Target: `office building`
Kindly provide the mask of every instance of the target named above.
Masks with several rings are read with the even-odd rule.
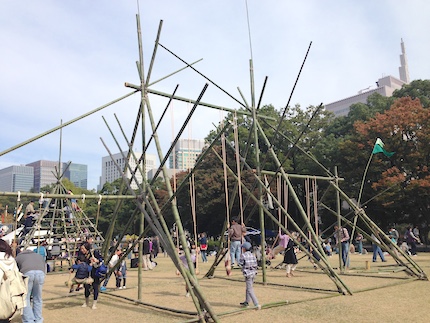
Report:
[[[33,167],[34,181],[34,191],[39,192],[41,187],[57,183],[56,173],[61,172],[61,164],[59,165],[58,161],[39,160],[28,164],[26,166]],[[60,165],[60,169],[58,169]]]
[[[404,84],[408,84],[410,81],[407,61],[404,43],[401,39],[401,51],[400,60],[401,66],[399,67],[399,71],[400,79],[393,76],[386,76],[379,79],[376,83],[376,88],[371,89],[371,87],[360,91],[357,94],[335,102],[325,105],[326,110],[331,111],[337,116],[346,116],[349,112],[351,105],[357,103],[367,103],[367,98],[374,93],[378,93],[383,96],[388,97],[392,96],[394,91],[400,89]]]
[[[148,178],[149,181],[153,179],[158,170],[158,168],[154,168],[150,170],[149,170],[147,174]],[[179,172],[178,170],[174,170],[169,168],[167,170],[166,168],[167,176],[170,178],[172,178],[174,174]],[[164,174],[162,170],[161,169],[157,176],[157,178],[162,178],[164,181]]]
[[[16,192],[20,191],[25,192],[30,192],[33,187],[34,183],[33,167],[21,165],[20,166],[14,165],[0,170],[0,191],[11,192]]]
[[[99,189],[102,189],[105,183],[110,183],[121,177],[121,173],[125,169],[125,174],[128,179],[132,178],[131,177],[131,173],[129,167],[125,168],[126,166],[126,158],[122,157],[127,155],[127,151],[122,152],[124,153],[119,153],[112,155],[112,159],[109,155],[102,158],[102,176],[101,174]],[[156,156],[152,154],[146,154],[145,159],[145,177],[151,169],[156,168]],[[131,156],[128,163],[133,171],[136,167],[136,162],[135,157]],[[135,174],[138,184],[142,183],[142,175],[140,171],[137,171]],[[138,161],[143,153],[135,152],[134,151],[134,155]],[[131,187],[134,189],[138,188],[137,184],[134,179],[131,183]],[[117,168],[116,164],[118,164],[121,170],[121,172]]]
[[[69,167],[66,170],[68,163],[63,163],[63,169],[66,169],[64,173],[64,177],[69,179],[75,186],[80,188],[87,189],[88,175],[88,169],[87,165],[82,164],[70,163]]]
[[[205,145],[204,140],[192,139],[180,139],[176,144],[172,153],[169,157],[169,166],[171,169],[182,170],[187,170],[193,168],[198,157],[201,153]]]
[[[57,176],[61,175],[65,169],[66,170],[63,175],[64,178],[68,178],[76,187],[87,189],[87,180],[88,178],[87,165],[81,164],[70,163],[70,166],[66,169],[68,163],[60,163],[56,161],[39,160],[25,165],[33,168],[34,191],[39,192],[41,187],[57,183]]]

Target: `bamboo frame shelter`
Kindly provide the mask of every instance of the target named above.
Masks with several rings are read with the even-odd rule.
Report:
[[[121,167],[112,157],[111,149],[101,137],[101,141],[123,179],[114,214],[104,241],[111,241],[117,220],[118,211],[121,206],[123,198],[131,198],[134,202],[137,208],[130,218],[129,223],[140,216],[140,235],[136,243],[140,244],[138,259],[142,260],[142,239],[146,232],[145,223],[159,237],[173,263],[182,276],[187,286],[196,309],[196,320],[202,322],[209,320],[219,323],[219,317],[200,286],[188,249],[184,248],[188,269],[183,266],[178,254],[170,229],[163,215],[167,207],[171,210],[178,233],[179,242],[183,247],[187,245],[184,228],[176,200],[177,192],[186,187],[208,153],[214,153],[222,164],[223,160],[212,147],[219,144],[221,136],[232,127],[229,123],[217,128],[214,139],[196,161],[194,168],[190,170],[174,192],[171,185],[167,169],[165,165],[177,142],[199,106],[240,114],[252,120],[252,127],[249,132],[248,146],[238,154],[240,164],[235,171],[227,165],[223,165],[231,177],[235,179],[235,189],[230,193],[229,208],[231,209],[239,188],[246,194],[247,199],[244,204],[253,201],[256,206],[260,227],[262,245],[265,239],[265,221],[269,219],[278,225],[282,231],[291,234],[291,228],[298,232],[300,236],[318,255],[320,261],[306,248],[301,246],[302,251],[310,258],[314,260],[325,274],[330,278],[339,293],[347,295],[353,294],[336,271],[331,267],[319,242],[319,238],[303,206],[291,181],[292,177],[317,178],[316,176],[288,174],[282,165],[289,156],[289,152],[281,161],[275,150],[277,141],[287,139],[280,131],[293,92],[299,78],[299,74],[284,111],[275,130],[277,140],[269,140],[261,125],[271,119],[259,112],[267,77],[258,101],[256,99],[252,58],[249,63],[250,70],[251,100],[250,105],[240,91],[242,101],[236,98],[196,69],[193,63],[188,63],[159,42],[163,21],[160,22],[151,60],[146,75],[143,58],[142,34],[139,15],[136,15],[139,54],[138,69],[140,84],[125,83],[126,87],[133,89],[131,93],[92,111],[0,153],[0,156],[64,127],[131,95],[140,93],[140,104],[134,128],[129,139],[117,117],[119,132],[127,146],[127,153],[122,156],[126,162],[125,168]],[[152,82],[151,77],[158,49],[163,49],[184,64],[183,68],[171,74],[175,74],[184,69],[191,69],[207,80],[196,100],[176,96],[176,88],[172,94],[164,93],[150,88],[157,82]],[[165,113],[156,121],[148,95],[154,95],[168,98],[168,103],[164,111],[168,108],[171,101],[176,100],[189,103],[193,106],[167,152],[163,152],[158,134],[158,129]],[[160,205],[157,201],[151,187],[152,182],[147,182],[145,170],[145,155],[150,143],[154,143],[161,164],[153,180],[162,172],[168,193],[168,201]],[[272,175],[272,180],[278,176],[286,183],[290,196],[305,224],[302,228],[294,220],[276,194],[271,193],[264,181],[263,174]],[[368,224],[369,229],[381,231],[367,215],[363,209],[355,205],[339,186],[339,177],[328,170],[310,155],[306,155],[321,167],[327,175],[317,179],[328,181],[336,193],[350,204],[355,213]],[[202,99],[209,85],[214,86],[241,106],[239,110],[203,102]],[[254,187],[247,187],[238,177],[242,169],[251,169],[247,162],[251,144],[254,153],[256,167],[253,171],[254,177]],[[407,267],[408,274],[423,279],[427,279],[426,275],[412,259],[402,253],[404,260],[392,253],[399,265]],[[265,206],[264,199],[268,194],[280,211],[288,220],[289,227],[284,226]],[[141,125],[140,134],[142,138],[142,155],[138,159],[133,151],[139,132],[139,122]],[[124,151],[116,132],[105,122],[115,142],[115,150]],[[139,265],[138,280],[138,298],[141,302],[143,284],[141,267]],[[276,171],[269,173],[263,169],[268,159],[276,165]],[[341,216],[339,209],[333,212],[340,221],[352,226],[356,224]],[[305,152],[296,144],[306,131],[306,126],[298,137],[291,141],[293,147]],[[221,252],[205,277],[213,276],[214,268],[221,260]],[[268,149],[263,157],[258,146],[262,141]],[[385,249],[391,247],[384,234],[381,244]],[[267,283],[266,266],[262,265],[263,284]],[[147,137],[146,122],[149,122],[151,135]],[[135,160],[137,167],[131,168],[129,160]],[[137,179],[138,171],[144,179],[141,184]],[[300,70],[301,72],[310,48],[310,44]],[[131,183],[137,184],[138,190],[132,189]],[[131,251],[134,246],[130,246],[124,256]],[[99,198],[98,194],[85,198]],[[102,248],[106,255],[107,244]],[[322,106],[315,108],[315,115]],[[263,252],[263,265],[266,257]],[[62,199],[65,194],[58,194]],[[226,230],[226,222],[222,232]],[[3,195],[10,194],[3,191]]]

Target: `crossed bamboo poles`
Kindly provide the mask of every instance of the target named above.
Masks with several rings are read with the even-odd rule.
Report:
[[[124,199],[133,199],[136,204],[136,209],[125,227],[130,225],[137,215],[141,215],[141,232],[138,241],[144,236],[145,232],[143,218],[147,221],[150,227],[159,237],[177,268],[181,273],[189,289],[197,310],[200,322],[209,316],[217,323],[218,319],[199,286],[188,250],[185,248],[189,271],[183,268],[177,254],[175,245],[163,216],[163,212],[167,207],[171,207],[182,245],[186,245],[185,236],[175,198],[178,191],[185,186],[189,177],[194,173],[194,169],[190,171],[175,193],[172,189],[165,165],[168,157],[188,122],[191,118],[197,106],[203,106],[230,112],[236,112],[252,118],[253,124],[249,136],[254,138],[257,162],[255,181],[258,188],[257,198],[236,178],[236,188],[240,185],[247,194],[248,198],[254,201],[258,206],[262,237],[264,242],[264,221],[265,215],[280,226],[285,232],[290,233],[263,205],[263,194],[270,194],[272,198],[302,237],[315,251],[321,258],[321,262],[316,262],[321,268],[333,281],[340,293],[351,294],[349,289],[327,262],[318,237],[312,227],[289,179],[294,176],[285,172],[283,168],[283,162],[279,161],[272,144],[265,134],[259,122],[271,119],[258,113],[266,81],[256,107],[254,84],[253,63],[250,59],[251,97],[250,107],[239,90],[245,104],[235,98],[193,67],[195,63],[187,63],[165,47],[159,43],[162,25],[161,20],[148,72],[145,79],[144,74],[143,53],[139,15],[136,15],[139,49],[139,60],[137,64],[141,85],[125,83],[127,87],[135,90],[79,117],[66,122],[24,142],[0,153],[1,156],[103,109],[138,92],[141,94],[141,102],[130,142],[127,138],[118,119],[117,120],[129,148],[127,155],[122,156],[127,161],[131,158],[135,158],[137,166],[133,170],[127,162],[124,169],[116,165],[123,178],[123,182],[120,192],[128,191],[130,195],[110,196],[103,196],[104,199],[117,199],[117,203],[112,221],[107,233],[106,242],[112,236],[119,208]],[[210,84],[214,85],[243,107],[240,111],[203,102],[201,100],[208,85],[206,84],[197,100],[192,100],[175,95],[176,88],[172,95],[148,88],[163,79],[149,83],[158,47],[165,49],[184,63],[185,67],[167,76],[175,74],[186,68],[190,68],[205,78]],[[176,100],[195,104],[182,128],[172,144],[167,154],[163,155],[158,137],[157,129],[165,113],[156,124],[153,116],[148,94],[152,94],[169,98],[169,101]],[[312,234],[310,239],[297,225],[275,196],[268,191],[265,184],[261,180],[263,162],[259,160],[260,153],[258,143],[261,136],[269,149],[269,154],[278,167],[277,171],[287,183],[296,204],[306,224],[306,229]],[[146,174],[140,164],[145,162],[144,156],[151,140],[154,140],[161,163],[158,173],[162,172],[166,183],[169,196],[168,201],[163,205],[158,205],[150,185],[146,181]],[[143,147],[141,159],[137,159],[132,150],[138,131],[139,120],[143,121],[141,131]],[[198,168],[199,164],[220,138],[221,134],[227,131],[230,127],[227,123],[218,133],[208,149],[197,160],[195,168]],[[337,179],[330,174],[323,180],[328,180],[344,199],[348,199],[347,195],[338,186]],[[137,171],[141,172],[144,179],[136,194],[131,188],[131,181],[137,181],[135,175]],[[152,130],[152,134],[147,144],[145,137],[145,108],[148,114]],[[407,259],[412,265],[411,274],[415,268],[420,276],[427,278],[420,269],[411,259]],[[241,168],[249,167],[246,163],[246,157],[249,146],[245,150],[244,157],[240,156]],[[141,297],[141,271],[139,267],[139,300]],[[313,255],[306,248],[301,249],[311,258],[316,260]],[[284,117],[293,92],[292,91],[280,123]],[[355,212],[365,217],[364,210],[358,209]],[[125,175],[126,169],[131,173],[131,180]],[[276,135],[283,136],[279,132],[279,125],[276,129]],[[109,149],[102,140],[104,146],[111,156]],[[235,177],[235,172],[229,169],[230,174]],[[87,199],[100,197],[87,195]],[[297,145],[298,138],[293,146],[300,149]],[[116,140],[119,151],[123,151]],[[265,270],[263,265],[263,276],[265,281]],[[231,207],[234,202],[234,198],[230,202]],[[141,259],[141,247],[138,255]],[[115,138],[112,129],[111,134]],[[341,219],[348,223],[347,219]],[[68,195],[69,199],[74,196]],[[322,165],[313,159],[317,164]]]

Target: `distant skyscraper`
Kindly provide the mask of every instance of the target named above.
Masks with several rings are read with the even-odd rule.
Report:
[[[70,163],[70,165],[67,169],[64,174],[64,177],[68,178],[75,186],[80,188],[87,189],[88,175],[88,169],[87,165],[82,164]],[[63,163],[63,169],[66,169],[68,163]]]
[[[120,152],[116,154],[112,155],[112,159],[109,155],[102,158],[102,175],[100,179],[99,189],[102,189],[105,183],[110,183],[121,177],[121,174],[113,161],[114,160],[120,167],[122,171],[126,165],[126,160]],[[152,154],[146,154],[145,175],[152,169],[156,167],[156,156]],[[136,162],[134,158],[130,157],[129,163],[130,167],[134,170],[136,166]],[[142,175],[138,170],[135,175],[138,183],[142,183]],[[131,171],[127,168],[125,173],[127,178],[131,179]],[[132,181],[131,186],[134,190],[138,188],[136,182]],[[138,159],[141,157],[142,153],[134,152],[136,159]],[[122,153],[127,157],[127,152],[125,151]]]
[[[410,82],[408,66],[405,49],[404,43],[402,38],[401,40],[401,48],[402,54],[400,55],[400,59],[401,65],[399,68],[400,80],[401,80],[407,84],[411,83]]]
[[[201,153],[205,145],[204,140],[190,139],[180,139],[176,144],[172,153],[169,157],[169,166],[171,169],[182,170],[187,170],[193,168],[198,157]]]
[[[58,171],[59,163],[54,161],[39,160],[28,164],[25,166],[31,166],[34,170],[34,191],[39,192],[41,187],[52,184],[57,183],[57,179],[54,175],[57,174],[57,171],[61,172],[61,169]]]
[[[19,166],[11,166],[0,170],[0,191],[15,192],[20,191],[25,192],[29,192],[33,187],[34,180],[33,167],[21,165]]]
[[[401,47],[402,53],[400,57],[401,66],[399,68],[400,79],[390,75],[379,79],[376,83],[376,88],[372,89],[367,89],[359,91],[356,95],[348,97],[338,101],[325,105],[326,110],[334,112],[336,116],[346,116],[349,112],[351,105],[357,103],[367,103],[367,98],[374,93],[378,93],[383,96],[388,97],[392,96],[393,92],[398,89],[401,89],[403,85],[409,83],[409,74],[404,44],[402,39],[401,41]]]

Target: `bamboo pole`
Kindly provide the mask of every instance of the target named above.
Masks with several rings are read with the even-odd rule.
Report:
[[[191,285],[190,279],[189,279],[185,270],[180,264],[179,259],[177,253],[171,251],[170,255],[172,259],[178,260],[175,264],[180,272],[181,272],[186,282],[189,287],[190,293],[192,297],[200,316],[203,317],[199,303],[192,289],[193,288],[197,290],[200,294],[200,290],[195,285]],[[144,215],[152,229],[158,234],[161,235],[160,229],[156,227],[153,222],[154,217],[158,223],[158,219],[154,216],[151,220],[150,216],[143,205],[146,205],[150,212],[154,212],[146,199],[146,195],[142,193],[141,198],[143,203],[136,203],[138,207]],[[121,169],[115,160],[113,161],[117,168],[121,173],[123,178],[125,179],[125,176]],[[131,189],[130,182],[126,181],[128,188],[131,192],[135,192]],[[112,155],[106,145],[102,140],[103,144],[111,157]],[[209,305],[208,311],[211,312],[212,318],[216,314],[210,309],[210,305]],[[188,253],[187,257],[189,257],[189,252],[185,247],[185,252]],[[169,232],[167,226],[165,226],[165,232]],[[133,173],[132,176],[135,180],[135,176]],[[141,239],[143,234],[138,238]],[[129,167],[128,162],[126,166]],[[161,214],[158,215],[162,218]],[[147,188],[150,189],[149,185]]]
[[[73,123],[93,114],[105,108],[126,98],[136,93],[138,91],[134,90],[136,91],[131,92],[112,101],[93,110],[80,116],[51,129],[14,146],[1,152],[0,151],[0,156],[2,156],[8,153],[28,144],[45,136],[65,127]]]
[[[265,192],[271,195],[274,201],[277,205],[288,218],[291,224],[310,246],[315,246],[315,252],[322,258],[318,262],[315,257],[303,246],[292,236],[291,232],[280,223],[278,221],[269,211],[263,208],[264,213],[268,216],[286,232],[298,245],[301,250],[309,257],[314,260],[321,269],[326,272],[328,276],[334,283],[337,286],[340,293],[353,295],[351,291],[331,267],[327,260],[323,251],[321,252],[321,246],[318,244],[314,245],[312,241],[308,239],[306,235],[296,223],[273,194],[269,191]],[[254,200],[258,205],[259,201],[246,186],[242,183],[244,191],[247,193],[250,198]],[[237,180],[237,178],[233,171],[229,168],[227,168],[231,175]],[[220,161],[221,157],[214,151],[215,154]],[[325,268],[319,263],[322,262],[327,266]],[[287,180],[284,176],[284,180],[287,181]],[[262,186],[264,184],[260,181]]]
[[[312,175],[294,174],[288,173],[286,174],[288,178],[297,179],[305,179],[309,178],[318,180],[331,181],[335,180],[337,179],[339,181],[344,181],[344,178],[339,178],[328,176],[318,176]],[[279,172],[264,170],[263,170],[260,172],[264,175],[269,175],[274,176],[278,174],[279,174]]]
[[[19,193],[20,197],[39,197],[40,193],[23,192],[0,192],[0,196],[18,196],[18,193]],[[50,193],[45,195],[45,198],[74,198],[78,199],[82,197],[81,195],[70,194],[64,193]],[[103,195],[103,199],[106,200],[135,199],[135,196],[131,195]],[[85,199],[99,199],[99,195],[97,194],[91,195],[93,194],[88,194],[90,195],[85,195]]]
[[[378,228],[377,224],[372,221],[367,215],[363,209],[358,207],[339,187],[332,182],[330,183],[356,212],[358,213],[360,217],[370,224],[374,228]],[[428,278],[424,271],[420,267],[420,266],[413,261],[411,257],[404,253],[396,244],[392,243],[390,239],[385,235],[385,233],[381,231],[386,241],[396,248],[396,246],[399,252],[403,255],[414,268],[418,272],[414,274],[416,274],[419,278],[424,280],[428,280]],[[391,256],[399,261],[401,261],[399,257],[390,249],[392,248],[387,248],[386,252],[387,251]]]
[[[257,122],[262,137],[266,143],[270,147],[268,151],[272,157],[282,176],[287,183],[293,199],[294,200],[298,210],[301,215],[311,234],[313,241],[315,241],[315,245],[318,249],[320,254],[325,258],[325,254],[320,243],[319,244],[319,239],[316,235],[315,231],[314,231],[310,222],[307,217],[306,213],[303,208],[299,199],[298,198],[296,193],[282,166],[273,149],[270,145],[268,140],[258,121]],[[269,192],[271,195],[274,195]]]
[[[191,282],[196,282],[193,286],[197,292],[197,296],[200,301],[199,303],[195,301],[195,297],[193,289],[189,290],[192,297],[196,307],[199,313],[201,313],[202,308],[200,307],[202,303],[214,321],[218,323],[218,319],[216,313],[212,309],[210,305],[206,300],[198,285],[197,280],[191,280]],[[172,199],[171,207],[175,222],[178,228],[179,236],[182,245],[186,247],[186,240],[182,224],[175,199]],[[191,277],[195,277],[196,275],[193,264],[191,260],[190,253],[188,249],[184,247],[185,255],[186,256],[190,274]],[[191,116],[201,99],[207,88],[207,83],[198,97],[197,101],[184,124],[179,133],[182,133]],[[163,174],[165,179],[167,191],[170,198],[173,196],[172,188],[168,179],[169,178],[166,167],[163,165]],[[150,104],[149,99],[146,104],[150,123],[153,130],[155,127],[155,123]],[[154,136],[154,140],[160,160],[166,159],[162,155],[161,146],[157,135],[155,132]]]
[[[215,109],[229,112],[233,113],[236,112],[241,115],[250,116],[251,118],[252,113],[246,110],[239,110],[222,106],[211,104],[206,102],[200,101],[198,106],[203,106]],[[171,97],[171,94],[148,88],[147,91],[148,93],[168,98]],[[178,101],[195,104],[197,101],[176,95],[172,98]],[[139,86],[137,85],[126,82],[124,86],[134,89],[139,90]],[[261,115],[263,114],[258,114],[258,117],[267,120],[276,121],[276,119],[272,117]]]
[[[252,117],[254,121],[253,127],[254,149],[255,156],[256,162],[256,175],[260,181],[261,180],[260,155],[259,140],[257,124],[257,110],[255,104],[254,72],[253,63],[251,58],[249,62],[250,66],[250,75],[251,97],[251,105]],[[259,204],[259,217],[261,241],[260,242],[261,246],[262,276],[263,282],[267,282],[266,271],[266,264],[265,227],[263,209],[263,203],[262,188],[261,184],[257,184]]]
[[[340,196],[338,192],[337,191],[336,198],[336,205],[337,225],[338,229],[335,233],[337,238],[337,246],[339,251],[338,254],[339,267],[341,272],[343,272],[344,268],[344,266],[342,260],[342,247],[340,233],[342,226],[340,214]],[[337,179],[337,166],[335,166],[335,176]],[[335,178],[335,182],[338,187],[338,182]]]

